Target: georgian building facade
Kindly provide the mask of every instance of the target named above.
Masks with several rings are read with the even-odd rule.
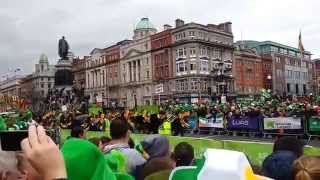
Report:
[[[257,52],[251,49],[245,49],[240,46],[242,45],[237,45],[235,52],[234,50],[233,69],[233,74],[235,81],[235,90],[237,94],[244,95],[248,95],[259,94],[264,87],[264,79],[262,67],[262,59],[257,53]]]
[[[198,100],[209,101],[211,96],[207,89],[211,89],[211,93],[217,93],[221,94],[232,91],[232,85],[223,80],[220,85],[217,81],[217,75],[220,76],[225,73],[231,73],[233,54],[233,38],[231,26],[229,22],[217,25],[210,24],[206,25],[191,23],[184,24],[184,20],[176,19],[176,26],[172,31],[172,35],[173,43],[172,47],[173,67],[173,78],[172,89],[175,95],[175,99],[186,102],[198,102]],[[225,88],[221,90],[220,86]]]
[[[34,94],[35,99],[37,99],[37,97],[44,98],[46,98],[49,92],[54,89],[55,79],[55,72],[56,70],[54,65],[50,65],[48,59],[48,58],[45,54],[41,54],[39,61],[39,63],[35,65],[35,71],[33,74],[33,81],[32,79],[33,85],[33,89],[32,91]]]
[[[163,31],[155,34],[151,36],[151,55],[152,63],[153,81],[155,85],[159,84],[163,84],[163,91],[160,95],[160,102],[165,101],[169,99],[173,96],[171,89],[170,82],[173,76],[172,66],[173,68],[172,59],[172,36],[171,34],[172,28],[171,26],[166,24]],[[157,102],[159,101],[158,95],[155,94],[153,100]]]
[[[121,101],[121,96],[120,87],[121,83],[120,72],[120,47],[125,45],[131,42],[131,40],[124,40],[104,49],[104,54],[106,61],[106,77],[107,91],[107,95],[108,107],[112,107],[119,106]]]
[[[94,103],[100,101],[99,103],[107,103],[106,92],[106,68],[105,70],[106,60],[104,55],[103,57],[103,49],[96,48],[91,51],[90,55],[86,61],[86,80],[85,78],[86,84],[85,95],[90,96],[89,101],[90,103]]]
[[[148,18],[142,18],[140,22],[136,26],[134,30],[134,34],[133,39],[130,43],[121,46],[120,51],[120,60],[121,94],[121,105],[132,108],[138,105],[150,104],[152,100],[153,91],[154,91],[152,79],[152,70],[151,47],[151,35],[155,34],[157,30],[154,27],[150,22]]]

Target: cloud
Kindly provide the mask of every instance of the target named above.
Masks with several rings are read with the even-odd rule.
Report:
[[[55,63],[58,59],[57,48],[57,41],[62,35],[66,37],[75,55],[80,56],[88,55],[91,50],[96,47],[104,47],[121,40],[131,38],[134,26],[141,17],[149,17],[153,24],[161,31],[163,23],[174,25],[175,18],[181,18],[188,22],[196,22],[206,24],[211,23],[215,24],[227,21],[232,21],[235,40],[243,39],[264,40],[270,40],[296,47],[297,43],[299,30],[302,29],[304,46],[319,58],[320,51],[318,47],[320,24],[316,23],[317,18],[314,14],[320,8],[320,1],[314,0],[305,1],[301,0],[271,0],[267,1],[255,0],[196,0],[164,0],[160,1],[140,0],[67,0],[57,0],[53,1],[45,0],[30,0],[26,1],[14,0],[0,0],[0,7],[0,75],[7,73],[8,68],[13,69],[17,67],[23,68],[23,73],[31,73],[41,53],[47,54],[51,63]]]

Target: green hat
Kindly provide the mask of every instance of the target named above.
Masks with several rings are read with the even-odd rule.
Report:
[[[4,119],[1,115],[0,118],[0,130],[6,130],[7,128],[6,122],[5,121],[5,117]]]
[[[93,144],[85,140],[79,139],[68,139],[64,144],[61,150],[64,157],[68,178],[68,180],[116,180],[116,176],[107,165],[107,162],[102,152]]]

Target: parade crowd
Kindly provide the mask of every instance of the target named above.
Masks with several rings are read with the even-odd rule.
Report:
[[[274,123],[265,123],[264,119],[295,117],[299,119],[301,127],[308,127],[308,118],[317,117],[320,113],[320,99],[316,97],[280,97],[264,90],[260,96],[253,99],[248,99],[224,101],[219,100],[213,103],[195,104],[181,104],[167,103],[160,106],[153,105],[128,109],[104,109],[97,106],[89,107],[84,111],[72,105],[64,107],[59,110],[52,110],[40,115],[33,114],[29,111],[16,116],[16,121],[11,120],[9,115],[0,118],[0,128],[11,130],[28,130],[28,137],[21,142],[22,152],[10,152],[0,151],[0,165],[1,179],[51,180],[56,179],[85,180],[168,180],[189,180],[226,179],[230,180],[244,179],[309,180],[320,180],[320,157],[316,156],[304,155],[304,140],[291,136],[286,136],[300,131],[291,127],[298,127],[296,124],[291,125],[289,120],[279,127],[275,127]],[[220,149],[207,149],[201,156],[196,158],[194,148],[188,141],[179,143],[174,145],[169,143],[168,135],[184,135],[184,131],[198,132],[204,129],[213,132],[219,129],[225,132],[256,132],[268,130],[276,132],[272,153],[265,158],[261,166],[251,164],[247,155],[242,152]],[[45,129],[70,129],[70,136],[66,139],[59,143],[45,134]],[[105,131],[106,136],[90,138],[85,137],[88,131]],[[141,141],[134,141],[131,137],[131,133],[141,133],[145,134]],[[14,121],[7,125],[8,120]],[[301,128],[304,134],[305,129]],[[252,126],[252,121],[256,122]]]

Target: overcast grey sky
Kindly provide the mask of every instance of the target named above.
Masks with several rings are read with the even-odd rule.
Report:
[[[149,17],[151,21],[158,29],[162,31],[162,25],[167,23],[173,25],[176,18],[180,18],[188,22],[192,21],[205,24],[212,23],[216,24],[227,21],[232,21],[235,40],[241,40],[241,33],[243,39],[264,40],[270,40],[297,47],[299,30],[301,29],[303,41],[305,48],[315,54],[313,58],[320,57],[320,26],[318,12],[320,8],[320,0],[270,0],[266,1],[262,0],[49,0],[0,0],[0,75],[7,73],[8,69],[22,68],[22,74],[31,73],[41,53],[46,53],[51,63],[56,63],[58,58],[57,49],[57,41],[63,34],[71,46],[71,50],[77,56],[87,56],[94,47],[103,47],[126,38],[131,38],[134,25],[138,22],[141,17]]]

